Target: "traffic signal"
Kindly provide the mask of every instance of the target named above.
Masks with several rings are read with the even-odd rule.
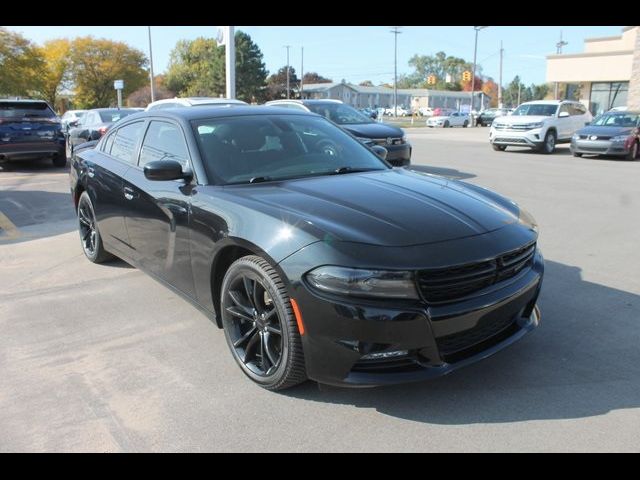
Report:
[[[436,84],[436,80],[437,80],[435,75],[429,75],[427,79],[427,83],[428,85],[432,85]]]
[[[462,75],[462,77],[463,81],[467,82],[471,80],[471,75],[472,75],[470,71],[464,71]]]

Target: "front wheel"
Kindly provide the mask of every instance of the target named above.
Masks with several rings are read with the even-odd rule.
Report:
[[[443,128],[449,128],[450,124],[448,121],[445,121],[443,125]]]
[[[581,153],[574,152],[573,155],[575,157],[582,157],[583,154]]]
[[[506,145],[500,145],[492,144],[493,149],[496,151],[505,151],[506,149]]]
[[[467,128],[468,124],[468,122],[469,121],[465,120],[463,126],[463,128]]]
[[[87,259],[94,263],[101,263],[114,258],[113,255],[106,251],[103,246],[102,239],[98,230],[94,209],[91,199],[86,191],[81,194],[78,202],[77,215],[78,213],[79,230],[82,248]]]
[[[556,135],[554,131],[549,131],[545,136],[544,141],[540,148],[540,152],[546,154],[550,154],[555,151],[556,141]]]
[[[290,299],[281,278],[268,262],[258,256],[246,256],[235,261],[226,272],[221,289],[221,318],[227,342],[234,358],[242,370],[249,378],[262,387],[269,390],[280,390],[291,387],[306,380],[306,372],[301,338]]]

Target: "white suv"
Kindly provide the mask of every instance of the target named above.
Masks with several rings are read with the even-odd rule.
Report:
[[[150,110],[165,109],[180,107],[211,106],[222,106],[247,105],[246,102],[234,99],[207,97],[191,97],[177,98],[159,100],[148,104],[145,110],[148,111]]]
[[[494,150],[504,151],[507,146],[516,146],[529,147],[547,154],[553,153],[557,143],[569,143],[573,134],[592,120],[592,115],[581,103],[574,101],[554,101],[534,101],[521,104],[511,115],[499,117],[494,120],[490,128],[489,138]]]

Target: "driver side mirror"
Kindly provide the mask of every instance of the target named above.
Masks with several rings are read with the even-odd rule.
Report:
[[[159,181],[163,181],[183,179],[191,179],[191,174],[183,172],[183,168],[180,162],[173,160],[155,160],[147,163],[144,167],[144,175],[148,180]]]
[[[388,153],[387,149],[379,145],[374,145],[370,147],[378,157],[385,161]]]
[[[560,118],[565,118],[570,116],[569,113],[570,112],[560,112],[558,116]]]

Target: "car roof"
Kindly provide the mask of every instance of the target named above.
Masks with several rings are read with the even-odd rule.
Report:
[[[579,102],[572,100],[537,100],[533,101],[525,102],[521,105],[532,104],[541,104],[558,105],[562,103],[579,103]]]
[[[184,105],[192,105],[219,104],[231,104],[246,105],[247,103],[243,101],[236,99],[223,98],[215,97],[173,97],[175,98],[164,99],[160,100],[150,103],[147,107],[154,105],[168,103],[180,103]]]
[[[203,119],[258,115],[303,115],[320,116],[310,112],[273,106],[261,106],[249,105],[243,106],[239,105],[231,108],[213,107],[209,107],[203,106],[196,109],[188,107],[177,107],[169,109],[152,110],[141,112],[127,117],[127,119],[135,119],[151,117],[163,117],[189,121]]]
[[[343,102],[339,100],[335,99],[301,99],[303,100],[297,99],[280,99],[274,100],[268,102],[264,105],[269,105],[281,103],[295,103],[303,105],[330,104],[343,104]]]
[[[49,103],[45,100],[39,99],[26,99],[4,98],[0,98],[0,102],[9,102],[30,103]]]

